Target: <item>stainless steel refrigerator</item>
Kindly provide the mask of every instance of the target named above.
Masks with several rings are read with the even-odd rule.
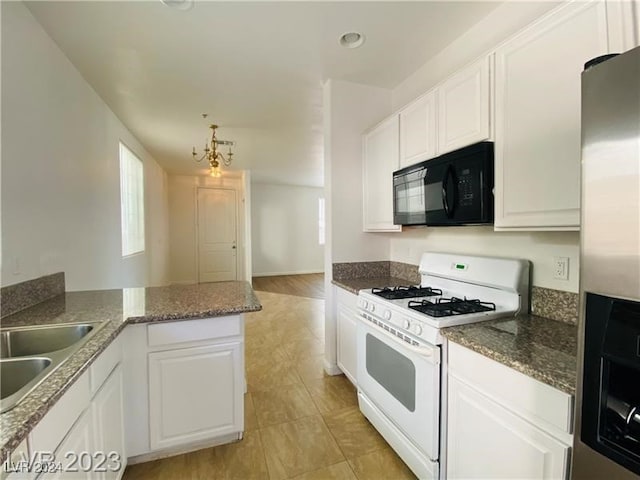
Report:
[[[572,479],[636,479],[640,477],[640,47],[611,58],[602,57],[586,67],[582,75],[582,199],[580,313],[578,348],[578,373]]]

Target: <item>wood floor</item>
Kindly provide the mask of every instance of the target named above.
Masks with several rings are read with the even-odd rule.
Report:
[[[245,433],[242,441],[127,467],[124,480],[277,479],[320,480],[392,480],[415,479],[412,473],[359,411],[356,390],[345,376],[328,376],[323,372],[324,346],[324,300],[260,291],[258,295],[263,306],[263,311],[245,315],[245,351],[247,390],[245,397]]]
[[[308,274],[276,276],[253,277],[253,286],[254,290],[312,298],[324,299],[324,273]]]

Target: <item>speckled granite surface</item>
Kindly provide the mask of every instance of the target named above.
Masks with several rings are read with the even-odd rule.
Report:
[[[169,321],[215,317],[261,310],[262,306],[248,282],[222,282],[208,284],[67,293],[41,303],[3,319],[2,328],[30,325],[41,325],[80,322],[102,322],[97,333],[14,408],[0,415],[0,463],[4,461],[11,452],[75,381],[122,330],[127,324]]]
[[[14,313],[25,309],[46,300],[65,293],[65,277],[63,271],[31,280],[0,288],[0,318],[3,318]]]
[[[577,342],[577,326],[533,315],[521,315],[521,316],[495,320],[460,326],[446,328],[442,330],[443,335],[451,341],[457,343],[571,395],[575,395]]]
[[[533,286],[531,294],[531,313],[543,317],[571,324],[577,324],[578,316],[578,311],[579,295],[576,293],[556,290]]]
[[[337,263],[333,263],[332,268],[332,278],[335,280],[340,280],[369,277],[385,277],[390,276],[390,261],[373,261],[371,262],[359,262]]]
[[[390,276],[400,278],[407,279],[413,284],[420,284],[421,279],[418,265],[408,264],[399,262],[391,261],[390,264]]]
[[[417,265],[408,264],[394,261],[372,261],[370,262],[360,262],[338,263],[333,264],[333,272],[332,279],[338,281],[351,279],[372,278],[382,279],[390,277],[404,279],[405,284],[420,284],[420,276]]]

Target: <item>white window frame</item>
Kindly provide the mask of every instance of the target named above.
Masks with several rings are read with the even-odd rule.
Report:
[[[121,224],[122,257],[125,257],[145,252],[145,220],[144,197],[144,165],[141,159],[121,141],[119,144],[120,178]]]

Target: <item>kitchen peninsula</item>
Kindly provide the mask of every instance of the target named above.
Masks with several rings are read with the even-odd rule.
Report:
[[[91,451],[114,450],[121,453],[123,463],[128,457],[151,455],[198,442],[222,443],[242,438],[244,379],[244,313],[259,311],[262,307],[249,283],[238,281],[191,285],[73,292],[64,293],[64,278],[62,274],[55,275],[1,289],[3,314],[10,312],[13,303],[25,308],[24,296],[38,297],[39,287],[52,288],[50,298],[2,318],[2,329],[99,322],[90,338],[14,407],[0,415],[0,442],[2,463],[14,452],[30,455],[38,451],[62,452],[75,449],[79,443],[69,443],[77,429],[83,438],[116,440],[114,445],[83,444],[81,449]],[[183,375],[187,371],[202,375]]]

